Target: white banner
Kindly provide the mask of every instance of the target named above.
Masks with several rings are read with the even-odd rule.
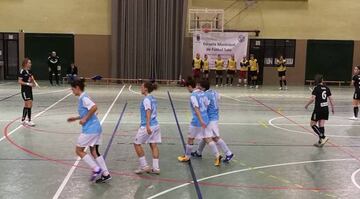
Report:
[[[233,53],[237,62],[237,68],[240,69],[240,62],[243,57],[247,55],[248,43],[248,33],[232,32],[211,32],[207,33],[201,32],[195,32],[193,35],[193,58],[198,52],[203,60],[205,54],[209,55],[208,56],[209,64],[210,69],[214,69],[215,65],[215,60],[220,53],[223,60],[225,61],[224,66],[226,66],[228,60]]]

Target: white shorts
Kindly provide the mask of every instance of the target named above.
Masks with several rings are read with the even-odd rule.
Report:
[[[209,129],[209,125],[208,124],[207,128],[203,129],[202,127],[198,127],[190,125],[189,130],[188,138],[189,137],[190,138],[194,138],[200,140],[206,138],[210,138],[214,137],[214,135],[210,128]]]
[[[102,138],[101,134],[87,134],[81,133],[77,140],[77,146],[80,147],[93,147],[95,145],[101,145],[102,139]]]
[[[209,122],[208,128],[209,128],[211,132],[211,136],[214,137],[220,137],[219,127],[218,125],[218,121],[210,121],[210,124]]]
[[[142,144],[157,143],[161,143],[161,135],[160,126],[158,125],[156,126],[152,126],[151,128],[152,132],[153,133],[149,135],[147,132],[146,127],[141,127],[139,128],[136,136],[134,140],[134,144]]]

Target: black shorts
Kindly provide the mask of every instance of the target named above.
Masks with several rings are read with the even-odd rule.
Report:
[[[249,73],[250,77],[254,77],[257,76],[257,71],[250,71]]]
[[[278,77],[281,77],[286,76],[286,71],[279,71],[278,73]]]
[[[323,109],[325,110],[320,110],[318,111],[314,110],[312,114],[311,119],[312,121],[327,120],[329,119],[329,110],[327,109]]]
[[[33,97],[32,88],[26,88],[21,91],[21,95],[24,101],[34,100],[33,99]]]
[[[355,91],[353,97],[354,100],[360,100],[360,91]]]
[[[235,75],[235,72],[237,71],[233,70],[227,70],[227,74],[230,75]]]
[[[203,73],[205,74],[209,74],[209,70],[204,70]]]
[[[223,75],[223,70],[216,70],[216,75],[221,76]]]

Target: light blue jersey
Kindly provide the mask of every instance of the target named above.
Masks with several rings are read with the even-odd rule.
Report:
[[[141,127],[146,127],[146,112],[147,110],[151,110],[150,125],[151,126],[156,126],[158,125],[157,114],[157,102],[155,98],[153,96],[149,95],[142,100],[142,101],[140,105],[141,121]]]
[[[86,122],[82,127],[82,133],[87,134],[99,134],[102,132],[102,128],[100,123],[96,115],[94,113]],[[78,107],[78,111],[80,118],[81,119],[85,117],[88,113],[92,105],[95,105],[90,99],[88,95],[85,93],[83,93],[79,98]]]
[[[207,97],[209,100],[209,105],[207,110],[209,119],[211,121],[218,121],[219,119],[219,107],[218,105],[219,95],[216,91],[212,90],[207,90],[205,93]]]
[[[209,121],[209,119],[207,111],[207,107],[209,103],[209,101],[204,92],[197,89],[193,91],[190,98],[190,105],[192,113],[192,118],[191,125],[197,127],[201,127],[201,124],[197,116],[195,111],[195,107],[199,108],[200,113],[205,124],[208,125]]]

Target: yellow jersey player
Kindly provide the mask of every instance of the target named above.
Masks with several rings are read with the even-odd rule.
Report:
[[[204,79],[209,80],[209,64],[208,55],[206,54],[204,55],[203,66],[203,78],[206,78]]]
[[[250,88],[258,88],[258,83],[257,79],[258,81],[259,68],[258,63],[253,54],[251,54],[250,57],[249,64],[250,70],[251,84]]]
[[[193,77],[196,79],[200,78],[201,71],[202,65],[203,67],[203,62],[201,58],[199,53],[197,53],[195,58],[194,58],[192,63],[193,67]]]
[[[234,85],[233,84],[233,79],[236,72],[236,68],[237,62],[234,56],[235,55],[231,55],[231,57],[228,61],[227,66],[227,74],[226,85],[229,85],[229,78],[230,80],[230,86]]]
[[[219,79],[220,81],[220,86],[224,85],[223,84],[223,74],[224,64],[224,60],[222,59],[220,53],[215,61],[216,78],[216,87],[218,87]]]
[[[279,91],[280,90],[287,90],[287,86],[286,73],[287,68],[286,67],[286,59],[284,59],[282,55],[276,60],[276,62],[278,74],[280,85]],[[283,86],[284,84],[284,88]]]

